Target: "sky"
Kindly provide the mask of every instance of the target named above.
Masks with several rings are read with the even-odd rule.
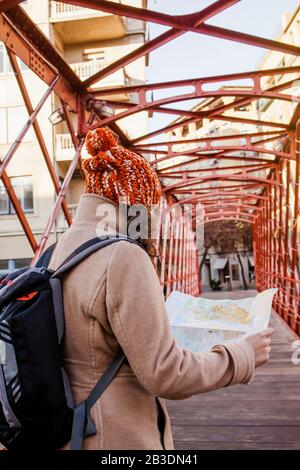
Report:
[[[257,69],[267,51],[264,49],[193,33],[185,33],[185,34],[151,53],[147,77],[147,81],[151,83],[205,76],[248,71]],[[238,3],[206,22],[210,24],[267,38],[274,39],[282,27],[282,15],[286,12],[292,13],[300,4],[300,0],[242,0]],[[149,0],[147,7],[151,10],[159,11],[172,15],[186,14],[196,12],[201,10],[214,2],[214,0]],[[155,113],[149,124],[150,130],[156,129],[165,125],[176,117]],[[150,39],[169,29],[160,25],[151,23],[149,29]],[[179,106],[186,109],[193,106],[196,102],[182,102]],[[169,95],[165,91],[154,92],[154,99]]]

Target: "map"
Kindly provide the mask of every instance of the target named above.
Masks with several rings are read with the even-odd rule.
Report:
[[[173,333],[177,341],[182,348],[196,351],[207,351],[217,344],[224,344],[229,341],[234,341],[239,339],[245,334],[263,329],[268,326],[271,312],[272,301],[277,289],[268,289],[253,297],[235,300],[227,299],[209,299],[202,297],[194,297],[177,291],[173,291],[166,301],[166,305]]]

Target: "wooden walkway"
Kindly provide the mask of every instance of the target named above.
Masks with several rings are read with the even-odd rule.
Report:
[[[273,344],[270,362],[257,370],[255,378],[250,385],[237,385],[220,390],[198,395],[184,401],[168,401],[168,407],[171,418],[175,445],[175,449],[300,449],[300,366],[293,365],[291,361],[292,350],[290,345],[298,338],[283,322],[277,314],[273,312],[271,326],[275,328],[273,336]],[[209,298],[224,297],[238,298],[256,295],[255,291],[238,292],[206,293],[202,296]]]

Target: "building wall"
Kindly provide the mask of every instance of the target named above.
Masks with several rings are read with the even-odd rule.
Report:
[[[202,288],[210,288],[210,278],[214,280],[220,280],[222,285],[223,289],[229,287],[225,279],[225,270],[227,273],[227,269],[215,269],[213,268],[217,260],[218,259],[223,258],[221,259],[228,258],[228,264],[227,266],[230,278],[230,281],[232,289],[238,289],[243,288],[243,283],[241,269],[240,265],[237,258],[235,254],[225,254],[212,252],[207,255],[207,259],[208,263],[202,266],[201,273],[201,284]],[[253,257],[253,252],[248,252],[240,255],[246,281],[249,286],[250,282],[249,275],[250,274],[249,263],[248,259]],[[233,265],[235,268],[237,276],[235,275]],[[200,262],[202,258],[200,255]],[[210,275],[208,274],[210,269]]]
[[[144,43],[145,37],[145,22],[134,20],[126,21],[120,18],[98,12],[92,12],[94,19],[87,18],[86,13],[67,20],[68,24],[74,23],[74,28],[81,31],[101,20],[104,27],[98,29],[102,36],[91,41],[85,42],[83,33],[80,37],[80,42],[72,42],[72,38],[60,33],[66,24],[51,17],[51,2],[47,0],[30,0],[22,5],[33,20],[58,48],[68,63],[73,64],[85,61],[88,53],[94,50],[101,50],[105,51],[104,66],[129,53]],[[38,242],[47,222],[55,199],[54,189],[33,130],[30,130],[6,169],[9,177],[28,176],[32,177],[34,203],[33,212],[25,214]],[[10,146],[27,120],[27,115],[17,83],[12,73],[8,73],[7,58],[5,68],[0,75],[0,119],[4,123],[8,112],[10,117],[9,128],[9,139],[5,138],[6,130],[2,128],[0,136],[0,158],[4,157]],[[4,260],[32,258],[32,250],[15,215],[0,215],[0,271]],[[54,127],[50,123],[48,118],[52,112],[61,106],[54,95],[47,100],[39,114],[38,119],[47,148],[59,176],[63,178],[74,153],[72,149],[64,160],[60,160],[57,150],[57,135],[68,133],[64,123]],[[141,58],[114,75],[96,85],[101,87],[118,86],[145,82],[146,58]],[[119,124],[131,138],[145,134],[148,128],[148,113],[139,113],[139,115],[120,120]],[[22,73],[34,107],[48,87],[28,69]],[[78,202],[83,186],[78,170],[65,197],[73,213]],[[50,236],[49,243],[58,237],[67,227],[61,215]],[[140,0],[124,2],[134,6],[147,6],[147,2]],[[121,99],[132,99],[132,97],[122,94]],[[103,30],[107,35],[103,38]],[[105,30],[105,24],[110,25]]]

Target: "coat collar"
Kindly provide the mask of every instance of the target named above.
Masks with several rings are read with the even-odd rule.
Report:
[[[76,227],[79,226],[87,226],[95,229],[97,236],[109,233],[116,234],[114,233],[126,234],[127,230],[126,215],[126,206],[120,206],[108,198],[95,194],[85,193],[81,195],[75,217],[74,218],[72,226]]]

